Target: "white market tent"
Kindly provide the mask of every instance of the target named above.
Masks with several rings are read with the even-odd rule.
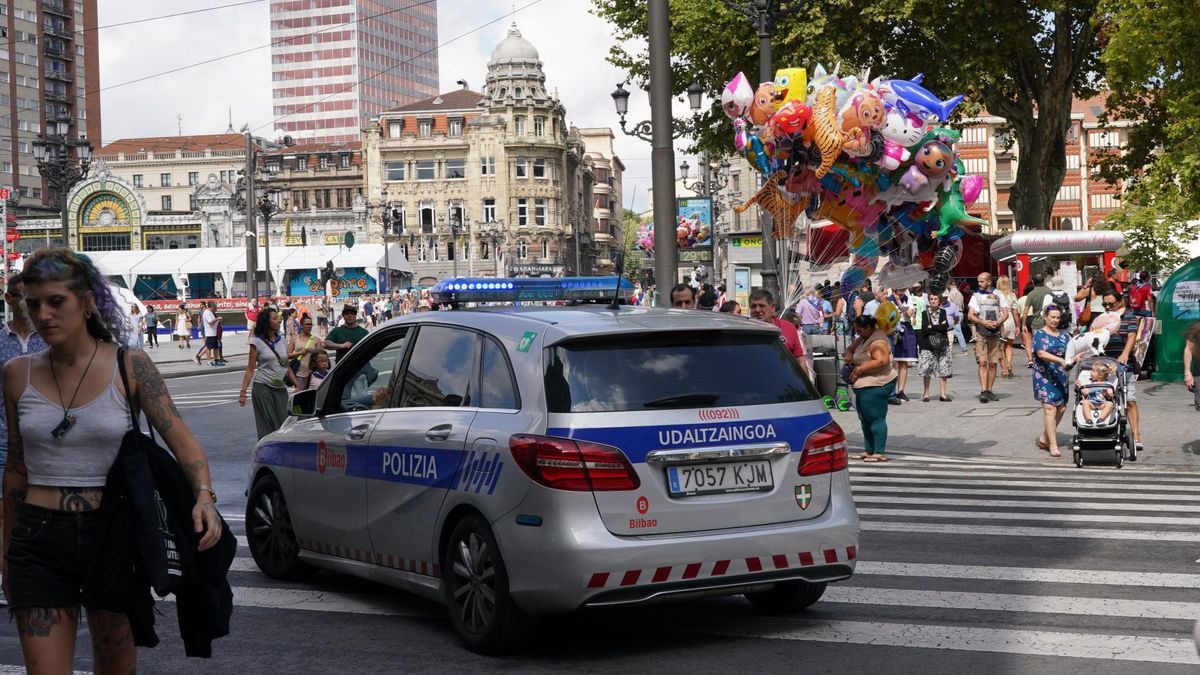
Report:
[[[135,288],[139,276],[172,276],[178,288],[187,287],[187,275],[221,275],[227,293],[234,288],[235,274],[246,272],[246,250],[240,247],[125,251],[87,252],[102,274],[114,280],[121,280],[126,288]],[[289,272],[314,271],[331,260],[337,268],[363,268],[366,274],[378,282],[382,270],[389,269],[395,274],[412,275],[412,269],[399,246],[390,243],[385,257],[384,244],[359,244],[349,250],[343,246],[319,245],[296,247],[270,247],[271,271],[275,288],[286,287]],[[259,265],[265,264],[264,252],[259,250]]]

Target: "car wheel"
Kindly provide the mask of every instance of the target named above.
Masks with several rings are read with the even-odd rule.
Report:
[[[468,648],[478,653],[493,654],[511,651],[522,646],[532,631],[534,619],[518,609],[509,592],[507,571],[494,536],[488,524],[478,515],[471,515],[456,523],[442,557],[443,593],[452,624]]]
[[[286,580],[301,580],[309,578],[319,570],[299,559],[299,546],[295,538],[289,512],[280,486],[274,476],[267,475],[255,481],[247,503],[245,525],[248,545],[253,558],[260,569],[270,578]]]
[[[787,581],[778,583],[770,590],[745,594],[747,598],[754,607],[760,611],[770,613],[784,612],[805,609],[813,605],[821,598],[827,587],[827,582],[814,583],[803,581]]]

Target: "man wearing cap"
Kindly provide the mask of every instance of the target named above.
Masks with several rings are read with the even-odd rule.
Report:
[[[358,316],[357,308],[350,304],[346,304],[341,312],[344,323],[330,331],[324,342],[325,349],[335,349],[335,362],[340,360],[352,347],[368,335],[367,329],[357,324]]]

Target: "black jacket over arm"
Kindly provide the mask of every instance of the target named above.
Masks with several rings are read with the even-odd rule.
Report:
[[[931,309],[924,312],[922,328],[917,331],[918,343],[919,350],[933,351],[929,344],[929,336],[934,333],[940,333],[946,336],[951,329],[945,309],[939,307],[936,312],[936,316],[940,324],[933,326],[931,320],[935,314]]]

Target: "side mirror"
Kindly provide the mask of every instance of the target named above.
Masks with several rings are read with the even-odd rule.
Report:
[[[303,391],[297,392],[292,395],[289,415],[295,417],[313,417],[316,413],[316,409],[317,389],[309,389]]]

